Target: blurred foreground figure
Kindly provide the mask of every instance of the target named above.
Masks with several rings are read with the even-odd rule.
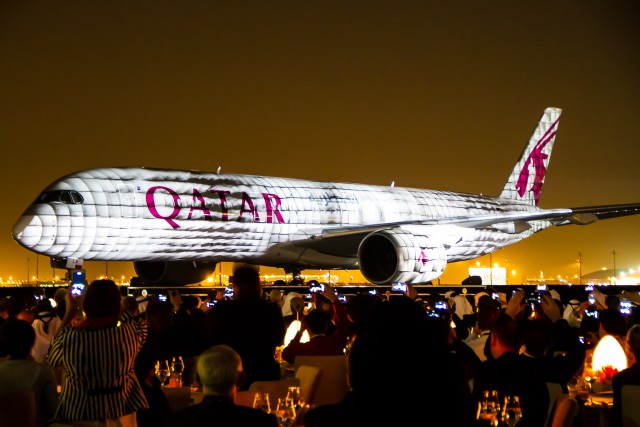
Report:
[[[237,405],[235,400],[239,385],[243,378],[243,366],[240,356],[230,347],[226,345],[217,345],[203,352],[198,359],[197,370],[205,395],[201,403],[183,409],[175,413],[167,423],[167,427],[199,427],[219,425],[224,426],[236,425],[241,426],[270,427],[277,427],[278,423],[275,415],[264,412],[258,409]]]
[[[147,407],[147,402],[134,372],[134,361],[146,338],[146,327],[141,321],[135,321],[130,313],[121,314],[121,296],[117,286],[112,280],[96,280],[89,285],[83,298],[66,294],[66,310],[60,331],[52,341],[48,362],[53,366],[64,365],[65,379],[55,415],[55,421],[72,426],[137,426],[135,412]],[[86,317],[73,326],[69,326],[74,319],[81,303]]]
[[[417,420],[423,420],[426,426],[432,421],[439,425],[468,427],[474,423],[474,416],[467,406],[471,399],[460,368],[454,358],[449,356],[447,341],[448,326],[441,317],[432,317],[418,304],[409,298],[402,296],[376,306],[359,323],[358,331],[349,351],[349,381],[352,389],[342,401],[336,404],[320,406],[310,410],[304,419],[306,427],[369,426],[414,425]]]
[[[34,361],[30,355],[36,337],[35,332],[28,322],[16,319],[10,319],[0,324],[0,346],[6,351],[7,359],[0,361],[0,419],[0,425],[7,426],[12,426],[14,421],[23,421],[29,417],[33,418],[37,427],[44,427],[48,425],[53,416],[57,401],[57,395],[55,378],[50,368],[46,365]],[[34,406],[29,406],[31,402]]]

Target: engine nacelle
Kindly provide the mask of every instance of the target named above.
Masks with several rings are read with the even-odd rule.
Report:
[[[392,229],[373,232],[364,238],[360,244],[358,251],[358,258],[360,271],[367,280],[377,285],[388,284],[392,282],[417,283],[425,283],[433,280],[441,276],[446,266],[447,260],[446,252],[443,245],[429,240],[427,235],[418,235],[402,229]]]
[[[216,263],[209,263],[185,261],[174,261],[170,262],[156,261],[134,261],[134,268],[138,276],[148,285],[167,286],[179,286],[196,283],[203,281],[215,271]]]

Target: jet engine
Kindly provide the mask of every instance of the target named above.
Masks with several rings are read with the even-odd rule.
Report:
[[[216,263],[212,262],[211,263],[184,261],[174,261],[170,262],[156,261],[134,261],[134,268],[138,276],[148,285],[169,286],[178,286],[201,282],[209,276],[215,271]]]
[[[375,284],[382,285],[394,282],[417,283],[425,283],[440,277],[446,266],[447,259],[446,252],[443,245],[434,241],[427,236],[415,234],[403,229],[374,231],[363,239],[358,249],[358,259],[360,271],[367,280]]]

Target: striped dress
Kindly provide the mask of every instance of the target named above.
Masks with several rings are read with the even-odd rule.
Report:
[[[55,415],[55,421],[92,420],[117,419],[122,416],[136,412],[148,406],[142,390],[134,372],[134,361],[146,337],[146,325],[125,314],[117,326],[98,329],[84,329],[73,327],[64,327],[52,341],[49,353],[48,360],[51,366],[64,366],[65,379]]]

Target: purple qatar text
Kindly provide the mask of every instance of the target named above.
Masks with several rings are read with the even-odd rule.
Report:
[[[205,219],[212,220],[212,215],[201,193],[194,187],[192,194],[193,203],[189,206],[182,206],[180,194],[167,186],[153,186],[146,191],[146,206],[153,217],[166,221],[175,230],[181,226],[175,221],[184,209],[189,208],[187,219],[192,219],[194,211],[200,211]],[[240,207],[237,213],[236,221],[241,221],[245,215],[250,216],[253,222],[278,223],[285,223],[284,219],[280,211],[281,199],[278,195],[271,193],[261,193],[265,209],[263,221],[261,218],[257,203],[247,192],[239,192]],[[231,191],[227,190],[210,189],[207,193],[217,196],[221,221],[229,221],[231,217],[228,200],[231,196]],[[156,195],[158,191],[169,194],[173,201],[173,210],[165,216],[159,212],[156,205]]]

